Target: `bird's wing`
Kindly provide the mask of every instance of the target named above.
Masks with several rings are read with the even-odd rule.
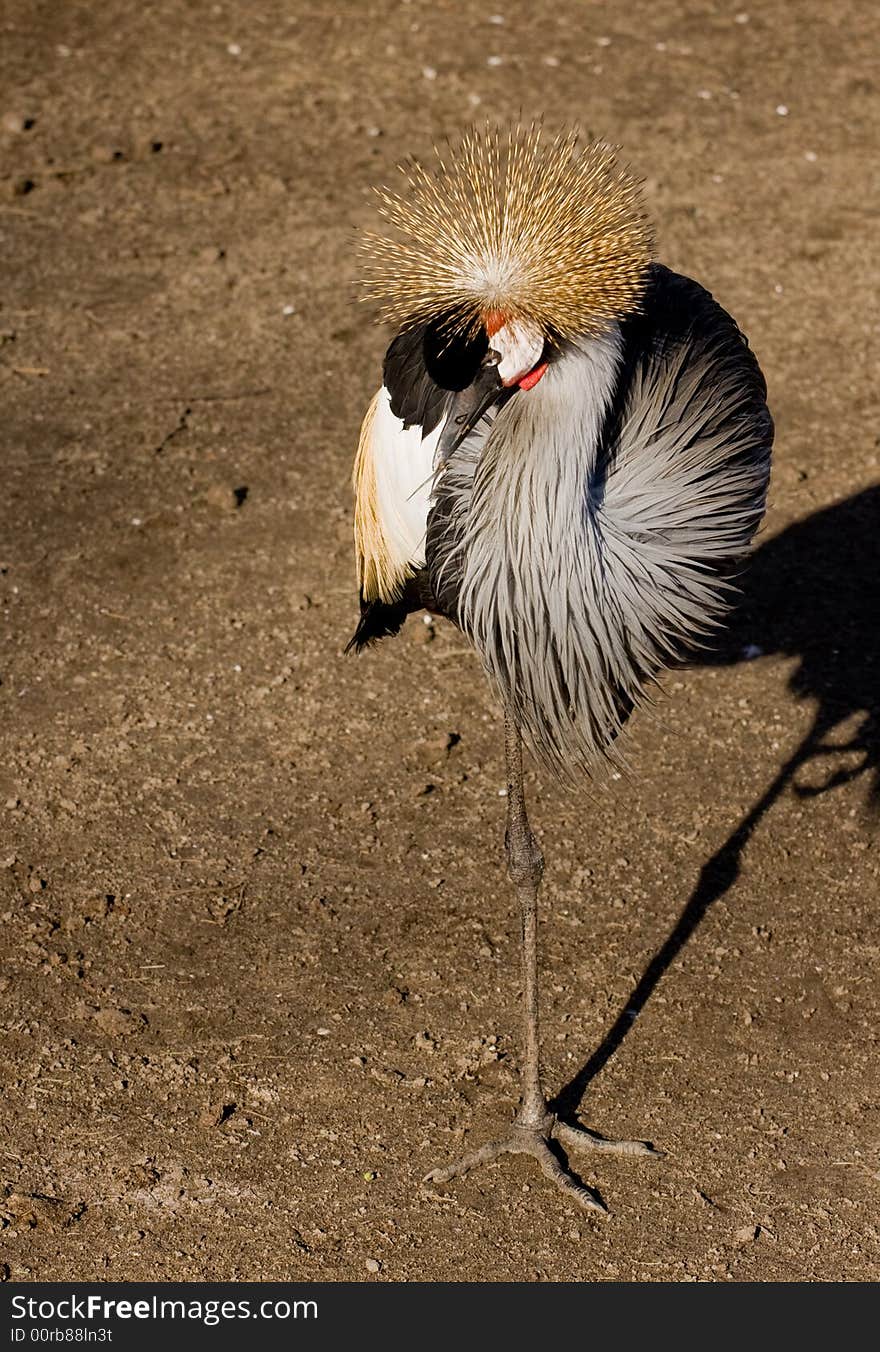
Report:
[[[427,522],[434,490],[438,448],[457,393],[471,387],[488,344],[484,334],[471,338],[448,334],[441,323],[406,328],[394,338],[385,356],[382,387],[373,400],[363,423],[354,471],[356,552],[361,609],[360,621],[348,647],[359,650],[376,639],[398,632],[408,613],[424,606],[439,610],[425,566]]]
[[[589,482],[588,511],[601,542],[610,604],[619,608],[619,627],[626,635],[632,666],[648,671],[683,655],[715,626],[730,601],[725,581],[746,554],[765,510],[773,430],[762,372],[735,322],[701,285],[655,265],[642,312],[623,327],[623,361],[615,404],[607,423],[599,463]]]
[[[359,587],[363,600],[390,604],[400,599],[407,579],[424,567],[426,525],[433,481],[434,457],[443,424],[439,422],[426,437],[420,425],[408,425],[393,413],[390,393],[384,385],[372,400],[362,426],[353,477],[355,493],[355,537]]]

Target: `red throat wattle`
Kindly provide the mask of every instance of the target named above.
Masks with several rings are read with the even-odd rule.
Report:
[[[527,391],[531,389],[539,382],[546,372],[548,368],[548,362],[541,362],[536,366],[524,377],[518,383],[518,387],[522,390]]]

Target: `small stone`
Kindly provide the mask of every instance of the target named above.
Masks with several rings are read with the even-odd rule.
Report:
[[[209,1128],[215,1128],[221,1126],[232,1117],[236,1110],[236,1103],[218,1100],[209,1104],[199,1115],[198,1119],[199,1125]]]
[[[235,511],[239,505],[236,490],[224,484],[211,484],[204,493],[204,500],[207,505],[219,511],[230,513]]]
[[[755,1241],[760,1235],[760,1227],[756,1225],[747,1225],[739,1229],[734,1233],[733,1240],[734,1244],[738,1247],[743,1247],[748,1244]]]
[[[94,162],[100,164],[110,164],[124,158],[123,152],[109,143],[97,143],[91,147],[91,157]]]
[[[381,1265],[380,1261],[373,1258],[367,1259],[365,1264],[367,1271],[373,1274],[378,1274],[381,1270]]]
[[[435,637],[435,628],[433,624],[429,625],[423,624],[413,624],[409,629],[412,641],[417,644],[423,645],[433,642]]]
[[[416,754],[421,764],[430,765],[445,762],[450,752],[460,742],[460,735],[454,732],[444,732],[424,739],[416,744]]]
[[[3,115],[2,120],[2,124],[3,130],[11,134],[22,134],[28,127],[30,119],[26,119],[16,112],[10,111]]]
[[[110,1007],[104,1007],[96,1010],[92,1016],[96,1025],[101,1031],[109,1036],[121,1036],[131,1031],[135,1023],[134,1017],[131,1011],[126,1009]]]
[[[132,138],[132,152],[135,157],[141,159],[160,153],[164,148],[164,142],[150,131],[139,130],[135,132]]]

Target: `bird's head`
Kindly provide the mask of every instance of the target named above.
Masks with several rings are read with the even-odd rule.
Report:
[[[584,142],[576,129],[549,136],[540,125],[500,132],[490,127],[470,130],[458,146],[436,152],[436,164],[429,170],[415,163],[401,167],[408,184],[402,193],[379,189],[380,209],[389,233],[368,232],[364,237],[363,298],[379,302],[381,317],[404,331],[422,326],[450,349],[467,349],[485,371],[488,362],[502,388],[527,390],[537,384],[555,350],[564,342],[590,339],[639,308],[651,255],[651,230],[644,212],[637,179],[617,162],[608,146]]]

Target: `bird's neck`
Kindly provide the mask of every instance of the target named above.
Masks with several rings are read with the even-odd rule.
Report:
[[[515,459],[519,470],[537,486],[538,481],[564,478],[573,473],[580,482],[596,468],[603,440],[604,427],[614,398],[622,358],[623,340],[618,324],[598,336],[567,345],[550,364],[544,377],[534,388],[515,397],[499,414],[489,443],[496,452]],[[576,507],[581,495],[573,494],[572,505]]]
[[[623,342],[620,326],[616,324],[599,336],[570,344],[550,366],[542,384],[547,383],[548,387],[544,394],[548,407],[541,412],[571,425],[575,443],[583,450],[589,446],[596,455],[602,440],[603,429],[613,398],[622,358]]]

